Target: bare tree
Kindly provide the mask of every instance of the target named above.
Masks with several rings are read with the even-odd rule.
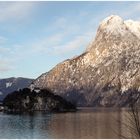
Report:
[[[118,120],[119,124],[120,122],[121,124],[125,130],[125,131],[129,131],[126,133],[130,134],[130,136],[126,135],[124,135],[124,134],[120,136],[123,138],[138,138],[139,140],[140,136],[140,114],[139,109],[140,97],[140,93],[139,91],[135,89],[130,89],[132,90],[128,90],[127,93],[128,93],[127,96],[129,96],[128,101],[128,105],[129,103],[128,107],[129,107],[127,111],[124,115],[125,115],[124,120]]]
[[[129,128],[131,131],[132,135],[136,138],[140,138],[140,119],[139,108],[138,104],[139,104],[140,93],[136,90],[132,90],[134,91],[131,91],[130,99],[129,108],[130,106],[130,111],[128,112]]]

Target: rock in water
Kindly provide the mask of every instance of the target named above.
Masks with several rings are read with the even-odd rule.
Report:
[[[140,22],[130,20],[124,21],[120,16],[113,15],[103,20],[100,24],[94,41],[91,42],[84,53],[77,57],[72,59],[67,60],[57,65],[51,70],[48,72],[43,74],[34,81],[31,87],[46,88],[51,89],[55,93],[62,96],[68,100],[74,102],[79,106],[126,106],[128,103],[130,93],[134,88],[135,93],[139,93],[140,87]]]

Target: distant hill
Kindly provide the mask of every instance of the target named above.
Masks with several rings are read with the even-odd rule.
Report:
[[[0,101],[1,101],[10,93],[16,90],[26,88],[27,87],[32,83],[33,79],[24,78],[20,77],[16,78],[14,77],[10,77],[12,78],[0,79]]]

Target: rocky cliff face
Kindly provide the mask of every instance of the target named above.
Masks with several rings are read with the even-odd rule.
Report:
[[[91,42],[84,53],[77,57],[72,59],[67,60],[59,64],[52,69],[48,72],[43,74],[38,78],[37,78],[30,87],[48,88],[55,93],[64,97],[68,100],[75,102],[79,106],[125,106],[128,104],[129,100],[130,91],[134,89],[135,91],[139,92],[140,88],[140,22],[131,21],[131,20],[124,21],[120,16],[113,15],[103,20],[100,24],[94,41]]]
[[[24,78],[20,77],[18,78],[10,77],[12,78],[0,79],[0,100],[3,100],[7,95],[8,94],[19,89],[22,89],[29,86],[33,80],[33,79]]]

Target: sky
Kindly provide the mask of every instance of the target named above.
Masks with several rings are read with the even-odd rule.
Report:
[[[131,19],[139,21],[140,19],[140,2],[124,2],[126,1],[118,2],[107,2],[103,1],[97,2],[93,1],[87,2],[75,2],[77,1],[69,2],[54,2],[50,1],[22,2],[4,2],[0,1],[0,78],[17,77],[21,77],[36,78],[41,75],[41,74],[50,70],[56,65],[61,62],[67,59],[78,55],[84,52],[89,43],[94,40],[96,33],[98,27],[101,21],[108,16],[113,15],[118,15],[124,19],[124,20]]]

